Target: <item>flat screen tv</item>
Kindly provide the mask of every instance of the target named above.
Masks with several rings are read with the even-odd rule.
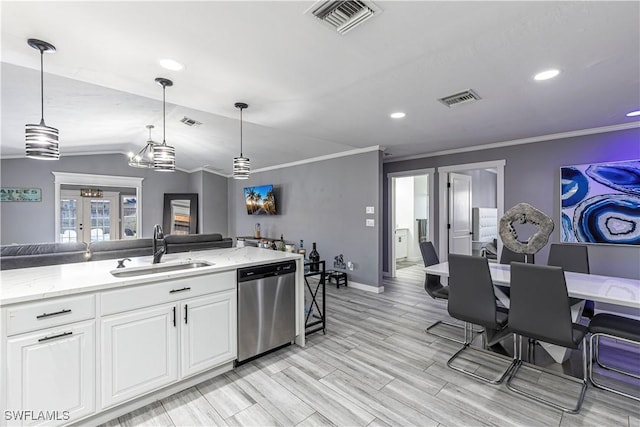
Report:
[[[246,208],[249,215],[276,215],[277,213],[275,195],[273,189],[273,185],[261,185],[263,186],[245,187],[244,190],[244,196]]]

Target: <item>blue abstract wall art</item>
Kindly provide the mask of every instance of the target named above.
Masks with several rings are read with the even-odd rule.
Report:
[[[635,245],[640,245],[640,159],[628,161],[561,167],[561,242],[597,243]]]

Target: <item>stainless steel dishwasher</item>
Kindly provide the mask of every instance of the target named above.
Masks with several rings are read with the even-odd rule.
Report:
[[[284,262],[238,269],[238,362],[245,361],[273,349],[293,342],[295,338],[295,277],[296,265],[295,261]]]

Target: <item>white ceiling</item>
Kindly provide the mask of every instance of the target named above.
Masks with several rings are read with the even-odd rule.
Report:
[[[384,12],[342,37],[304,13],[314,3],[293,1],[166,2],[162,1],[118,2],[1,2],[2,158],[24,155],[24,124],[40,121],[39,52],[26,45],[27,38],[43,39],[57,46],[56,54],[45,54],[45,123],[60,129],[61,155],[97,152],[127,152],[142,147],[147,138],[146,124],[155,124],[153,139],[162,141],[162,88],[153,81],[157,76],[173,79],[175,86],[167,88],[167,143],[176,147],[177,167],[187,170],[205,168],[225,174],[231,173],[232,157],[239,155],[239,111],[233,107],[238,100],[250,104],[244,112],[244,154],[251,158],[253,170],[380,144],[393,158],[600,127],[639,123],[624,113],[640,108],[640,2],[424,2],[376,1]],[[471,88],[483,98],[476,103],[447,108],[436,99]],[[553,67],[562,69],[560,77],[543,83],[532,80],[533,73]],[[157,61],[169,57],[185,65],[182,71],[167,71]],[[204,123],[190,128],[179,122],[184,115]],[[400,109],[408,114],[403,120],[391,120],[389,114]]]

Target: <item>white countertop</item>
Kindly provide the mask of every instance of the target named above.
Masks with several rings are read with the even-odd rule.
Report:
[[[572,297],[640,309],[640,280],[581,273],[565,272],[568,295]],[[509,286],[510,282],[510,265],[489,263],[490,273],[494,284]],[[449,277],[449,270],[448,261],[425,268],[426,273],[445,277]]]
[[[116,270],[117,259],[8,270],[0,271],[0,306],[54,297],[115,288],[157,281],[207,274],[250,266],[293,259],[302,259],[302,255],[252,247],[230,248],[169,254],[162,257],[162,264],[190,260],[204,260],[214,265],[195,269],[174,271],[127,278],[118,278],[111,275],[109,271]],[[148,266],[152,265],[152,256],[134,258],[126,262],[126,268]]]

